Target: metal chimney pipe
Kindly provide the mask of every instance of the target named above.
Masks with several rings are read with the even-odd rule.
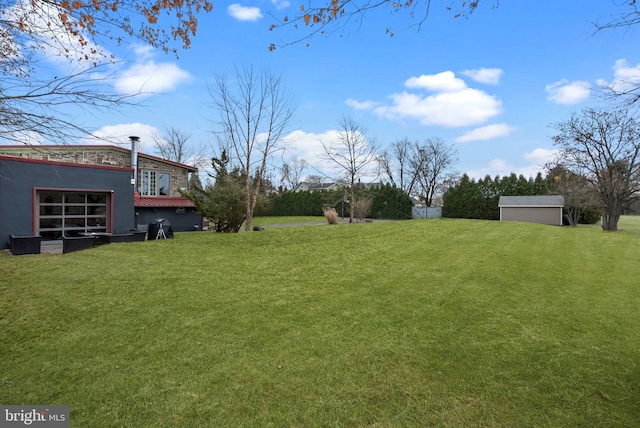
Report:
[[[131,167],[134,171],[133,179],[131,183],[137,186],[133,188],[137,191],[138,166],[138,147],[139,137],[135,136],[131,136],[129,137],[131,144]]]

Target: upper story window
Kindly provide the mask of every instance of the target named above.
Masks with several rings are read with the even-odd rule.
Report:
[[[170,173],[152,170],[142,170],[141,173],[142,180],[141,191],[142,196],[170,196]]]

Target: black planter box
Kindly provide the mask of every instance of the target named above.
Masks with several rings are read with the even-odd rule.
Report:
[[[88,249],[94,247],[95,241],[94,237],[89,236],[87,237],[63,237],[63,253],[67,253],[77,251]]]
[[[20,236],[10,235],[10,251],[13,255],[36,254],[41,254],[41,244],[42,238],[39,236]]]
[[[125,234],[116,234],[108,235],[107,238],[107,243],[116,243],[129,242],[133,242],[135,236],[131,233],[127,233]]]
[[[146,235],[147,233],[143,231],[134,231],[132,232],[133,236],[133,241],[137,242],[140,241],[145,241]]]

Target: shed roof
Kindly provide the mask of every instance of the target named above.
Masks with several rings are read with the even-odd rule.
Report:
[[[564,197],[561,195],[540,195],[538,196],[501,196],[498,203],[499,207],[564,207]]]

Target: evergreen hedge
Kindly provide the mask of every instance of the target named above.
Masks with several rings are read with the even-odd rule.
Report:
[[[266,207],[256,214],[262,216],[322,216],[324,208],[334,208],[339,215],[343,216],[343,200],[345,193],[342,189],[332,191],[306,191],[296,192],[286,191],[270,196]],[[411,218],[411,210],[412,202],[408,195],[393,186],[388,184],[370,189],[358,189],[358,198],[372,200],[372,207],[369,218],[402,219]],[[348,216],[350,205],[345,200],[344,207],[344,215]]]

